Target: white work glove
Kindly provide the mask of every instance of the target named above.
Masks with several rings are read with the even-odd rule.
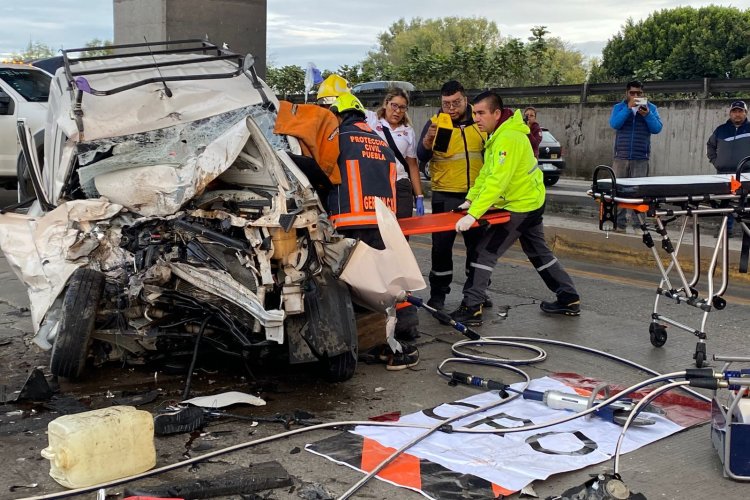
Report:
[[[457,207],[457,210],[467,210],[471,205],[471,201],[469,200],[467,200]]]
[[[473,216],[467,214],[457,221],[455,228],[457,232],[464,232],[470,229],[472,225],[477,221]]]

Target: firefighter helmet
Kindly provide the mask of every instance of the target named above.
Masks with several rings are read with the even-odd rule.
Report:
[[[347,92],[348,93],[342,93],[333,103],[329,109],[336,114],[342,114],[346,112],[357,112],[365,116],[365,109],[359,99],[352,94]]]
[[[318,90],[317,97],[318,104],[327,105],[331,105],[340,94],[352,92],[346,79],[336,74],[332,74],[327,77],[320,85]]]

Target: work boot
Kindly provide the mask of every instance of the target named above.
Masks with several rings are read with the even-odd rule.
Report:
[[[475,306],[468,306],[462,302],[458,309],[450,314],[451,318],[457,323],[460,323],[466,326],[481,326],[483,322],[482,315],[483,306],[482,304]]]
[[[426,305],[441,312],[445,307],[445,295],[431,295],[430,299],[427,301]]]
[[[419,360],[419,353],[416,347],[405,343],[401,343],[402,348],[402,352],[391,353],[388,358],[386,365],[386,369],[390,371],[397,371],[412,367],[418,364]]]
[[[571,316],[580,316],[580,299],[566,304],[562,304],[557,300],[553,302],[542,301],[540,305],[541,310],[549,314],[559,314]]]

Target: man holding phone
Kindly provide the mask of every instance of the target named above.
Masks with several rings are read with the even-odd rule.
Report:
[[[643,84],[639,81],[635,80],[627,83],[625,97],[622,101],[615,105],[612,111],[610,119],[610,126],[617,131],[614,146],[614,158],[612,166],[617,178],[636,177],[645,177],[649,175],[650,144],[651,134],[658,134],[662,129],[662,124],[656,106],[644,97]],[[625,209],[619,209],[617,217],[617,225],[619,230],[625,230],[627,224]],[[637,229],[639,225],[634,213],[632,225]]]

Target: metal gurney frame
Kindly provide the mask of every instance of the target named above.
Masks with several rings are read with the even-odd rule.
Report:
[[[666,327],[670,325],[695,335],[698,339],[693,356],[697,367],[702,367],[706,360],[706,325],[709,312],[724,309],[726,302],[722,296],[727,291],[729,258],[727,223],[729,217],[735,217],[743,231],[743,258],[740,265],[740,272],[746,272],[747,262],[745,247],[750,240],[750,230],[743,221],[743,216],[750,218],[750,175],[740,175],[743,168],[750,160],[748,156],[739,163],[736,174],[720,174],[709,176],[683,176],[687,178],[710,178],[716,187],[715,193],[699,192],[701,183],[685,184],[685,194],[660,196],[655,194],[660,188],[659,177],[629,178],[618,181],[611,167],[600,165],[594,170],[592,188],[587,193],[599,202],[599,229],[606,231],[617,229],[617,208],[632,208],[637,214],[644,244],[651,250],[661,275],[661,280],[657,289],[649,330],[651,344],[661,348],[667,341]],[[718,237],[707,268],[707,295],[702,298],[696,288],[701,275],[700,216],[721,216],[721,222]],[[693,328],[659,313],[659,301],[662,296],[679,304],[686,304],[703,311],[699,329]],[[688,221],[692,221],[694,275],[688,280],[677,256],[686,233]],[[666,226],[681,216],[685,216],[675,243],[670,239]],[[661,247],[669,258],[669,264],[665,268],[651,233],[651,229],[661,236]],[[661,184],[669,191],[679,191],[678,178],[672,177],[672,182]],[[721,267],[721,281],[717,288],[713,282],[718,263]],[[635,194],[641,183],[646,184],[647,195]],[[599,179],[602,173],[608,174],[608,180]],[[646,218],[653,218],[653,224],[650,228]],[[676,274],[676,280],[670,279],[672,273]]]

